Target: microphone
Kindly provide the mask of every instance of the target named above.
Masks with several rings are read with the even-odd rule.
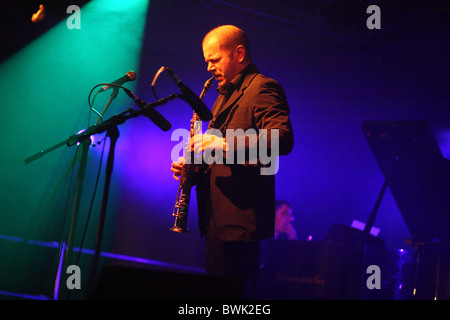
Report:
[[[166,70],[174,81],[175,81],[180,90],[182,94],[180,97],[187,102],[200,118],[203,121],[208,121],[212,119],[212,114],[203,101],[188,87],[176,76],[170,68],[165,67]]]
[[[118,85],[120,86],[126,82],[130,81],[134,81],[136,78],[136,73],[133,71],[128,71],[125,76],[122,77],[118,79],[111,83],[111,84]],[[109,89],[114,86],[106,85],[105,84],[98,92],[98,93],[103,92]]]
[[[162,115],[153,108],[148,108],[148,111],[145,112],[145,115],[156,125],[161,129],[164,131],[167,131],[171,129],[171,123],[166,120]],[[132,98],[141,109],[146,107],[149,104],[147,103],[138,97],[132,92],[128,89],[124,88],[122,88],[130,98]]]

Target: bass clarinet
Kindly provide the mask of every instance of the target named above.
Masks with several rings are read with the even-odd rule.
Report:
[[[175,217],[174,225],[169,229],[175,232],[181,233],[185,233],[189,231],[187,228],[187,221],[190,198],[191,190],[193,183],[192,181],[195,169],[195,166],[193,162],[193,151],[191,148],[191,142],[194,138],[194,135],[199,134],[201,130],[201,120],[194,110],[193,116],[190,122],[190,138],[185,147],[185,163],[182,168],[180,175],[180,181],[175,204],[172,216]],[[202,92],[199,97],[202,101],[206,93],[211,87],[214,77],[212,77],[205,82]]]

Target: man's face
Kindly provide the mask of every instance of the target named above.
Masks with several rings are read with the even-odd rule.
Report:
[[[219,40],[217,36],[212,36],[204,40],[203,46],[203,50],[205,61],[208,65],[207,70],[212,73],[218,83],[218,86],[223,88],[228,86],[233,79],[240,71],[240,65],[235,55],[235,51],[228,51],[221,49]]]
[[[285,204],[283,204],[276,212],[276,217],[275,222],[276,226],[280,226],[281,229],[284,224],[288,224],[295,220],[293,214],[292,216],[292,211],[291,207]]]

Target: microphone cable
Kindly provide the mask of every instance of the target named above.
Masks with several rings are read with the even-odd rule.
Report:
[[[98,93],[100,93],[100,91],[97,91],[94,96],[92,103],[91,100],[91,96],[93,92],[97,87],[102,86],[107,86],[124,89],[126,87],[124,87],[120,85],[109,83],[100,83],[102,84],[97,84],[97,85],[93,87],[89,93],[88,98],[88,104],[91,111],[89,114],[88,123],[87,127],[88,126],[89,128],[91,113],[93,112],[97,114],[101,120],[102,123],[104,121],[103,116],[101,113],[96,110],[93,106],[95,99]]]
[[[157,96],[155,88],[155,84],[158,78],[162,72],[166,70],[166,69],[163,65],[157,72],[155,75],[151,84],[152,91],[157,101],[158,100],[159,100],[158,96]]]

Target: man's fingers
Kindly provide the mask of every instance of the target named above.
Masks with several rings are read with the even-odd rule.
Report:
[[[171,166],[170,170],[174,173],[173,174],[174,179],[178,181],[179,179],[180,174],[185,162],[185,159],[182,157],[181,156],[178,160],[178,161],[172,163]]]

